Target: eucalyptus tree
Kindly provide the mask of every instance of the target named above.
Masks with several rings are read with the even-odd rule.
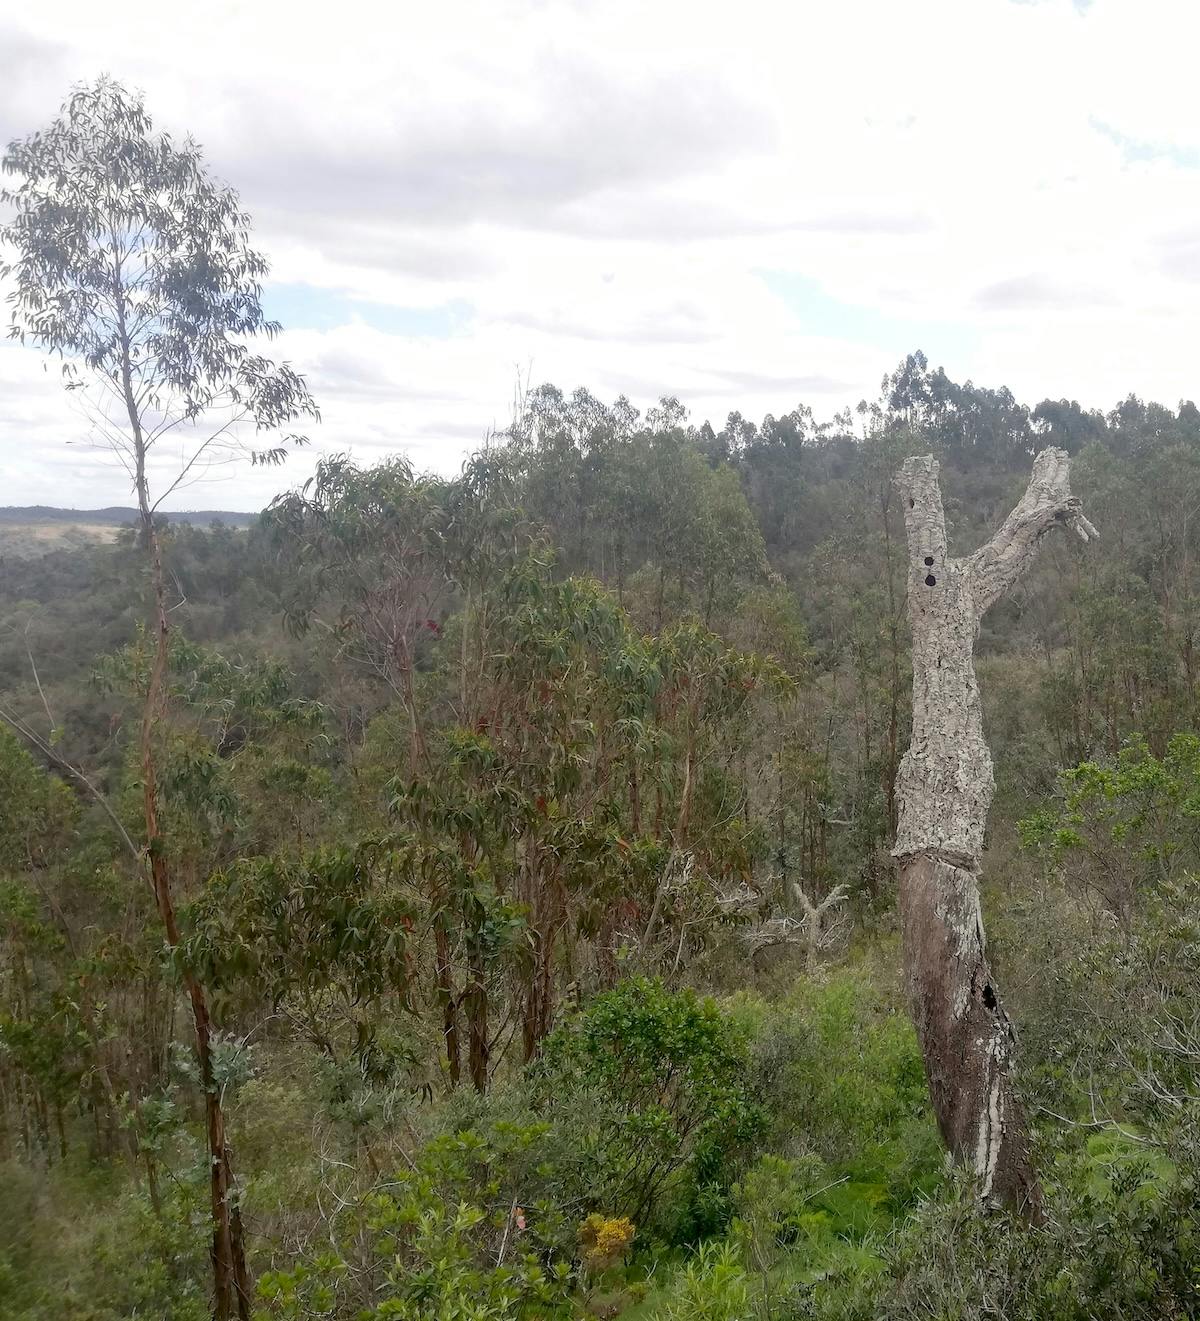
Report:
[[[82,403],[93,441],[106,446],[129,479],[137,500],[141,541],[150,567],[156,651],[142,714],[140,741],[146,864],[167,941],[173,948],[181,940],[169,862],[162,832],[153,732],[165,708],[170,620],[156,513],[165,498],[218,465],[231,462],[278,463],[303,436],[287,433],[264,445],[261,437],[318,413],[304,380],[296,371],[254,352],[252,340],[273,337],[281,328],[262,311],[261,290],[268,263],[250,244],[250,220],[234,191],[210,176],[198,144],[156,131],[142,98],[109,78],[75,88],[50,126],[8,146],[1,165],[19,181],[2,195],[13,211],[0,236],[15,255],[2,271],[10,286],[11,334],[61,360],[65,387]],[[223,1113],[211,1066],[211,1026],[205,989],[185,973],[206,1097],[214,1235],[215,1316],[249,1316],[249,1288]],[[169,445],[175,462],[151,467]]]
[[[416,671],[439,636],[452,586],[439,557],[450,521],[443,503],[446,483],[415,474],[406,459],[398,458],[368,470],[359,469],[347,456],[334,456],[318,464],[315,476],[300,489],[275,500],[264,516],[264,529],[290,569],[285,622],[297,635],[321,624],[338,639],[339,656],[381,682],[401,703],[409,724],[406,771],[412,776],[429,773],[431,760],[423,713],[416,691]],[[451,1084],[460,1079],[459,1011],[446,898],[441,889],[441,873],[431,875],[436,994],[441,1007],[443,1039]]]

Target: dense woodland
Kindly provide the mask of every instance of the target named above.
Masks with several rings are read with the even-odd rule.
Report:
[[[148,668],[146,564],[131,530],[118,545],[5,562],[1,590],[3,711],[33,738],[4,734],[3,1136],[9,1189],[2,1283],[13,1316],[206,1315],[205,1185],[195,1066],[179,1001],[182,959],[210,988],[243,1217],[263,1316],[568,1316],[578,1312],[656,1316],[914,1315],[1162,1316],[1194,1309],[1195,867],[1200,794],[1194,573],[1200,488],[1200,416],[1128,400],[1105,418],[1048,401],[1029,413],[1006,393],[956,386],[915,357],[887,382],[879,405],[820,427],[808,413],[694,428],[671,400],[649,414],[542,387],[512,430],[447,479],[333,460],[247,532],[165,524],[162,540],[175,620],[167,711],[156,729],[165,844],[182,883],[184,946],[167,952],[135,854],[141,820],[136,729]],[[1052,440],[1075,452],[1075,485],[1104,536],[1097,547],[1049,541],[1037,571],[979,639],[979,670],[1000,790],[991,823],[986,906],[1014,1019],[1053,1217],[1037,1234],[969,1216],[940,1151],[900,987],[889,843],[909,699],[902,540],[891,479],[903,454],[937,448],[956,544],[974,545],[1021,493],[1032,452]],[[847,887],[812,946],[797,886],[812,903]],[[112,808],[109,815],[65,767],[79,767]]]
[[[950,380],[915,353],[857,410],[820,422],[811,411],[698,425],[669,397],[648,412],[543,385],[454,478],[332,457],[245,530],[174,523],[137,492],[143,517],[112,545],[6,557],[0,565],[0,1313],[17,1321],[137,1318],[629,1318],[634,1321],[765,1321],[769,1318],[1162,1318],[1200,1315],[1197,1101],[1200,1061],[1200,725],[1200,410],[1125,400],[1107,414]],[[1035,454],[1060,446],[1099,543],[1047,536],[1032,574],[984,619],[975,654],[997,782],[983,871],[990,957],[1021,1039],[1017,1074],[1044,1194],[1043,1224],[980,1205],[940,1143],[902,981],[892,850],[912,685],[904,521],[894,477],[907,455],[936,453],[954,552],[986,541],[1024,491]],[[310,411],[296,379],[277,419]]]

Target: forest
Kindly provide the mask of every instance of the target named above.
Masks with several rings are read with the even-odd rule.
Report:
[[[855,410],[699,422],[672,396],[647,410],[541,384],[453,477],[328,454],[246,528],[189,525],[156,508],[154,445],[180,423],[198,453],[280,465],[318,413],[304,378],[246,346],[275,333],[258,303],[266,270],[234,193],[210,180],[197,149],[156,135],[141,102],[105,80],[76,92],[53,127],[9,148],[12,317],[31,343],[72,363],[71,388],[98,387],[97,426],[131,473],[139,517],[111,543],[4,554],[0,576],[0,1315],[22,1321],[158,1318],[721,1321],[1167,1318],[1200,1316],[1200,579],[1200,409],[1125,398],[1106,413],[951,379],[915,351]],[[995,785],[979,866],[943,847],[936,866],[979,880],[988,945],[978,996],[1003,1029],[1003,1127],[1020,1145],[1021,1195],[997,1185],[950,1120],[902,902],[916,787],[903,768],[915,720],[930,719],[911,559],[920,474],[932,472],[951,555],[999,558],[1050,466],[1072,492],[1031,535],[1037,556],[1002,578],[969,635]]]

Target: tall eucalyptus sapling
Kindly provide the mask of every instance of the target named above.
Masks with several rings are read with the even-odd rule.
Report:
[[[140,738],[146,861],[155,901],[169,946],[180,939],[168,860],[161,830],[154,742],[155,725],[164,712],[170,616],[155,512],[167,496],[219,465],[245,458],[254,463],[279,463],[303,437],[289,434],[262,448],[255,438],[318,412],[301,375],[252,351],[249,341],[281,329],[264,315],[259,297],[268,263],[249,243],[249,220],[234,191],[208,176],[199,146],[155,131],[141,96],[106,78],[75,89],[49,127],[9,146],[1,164],[19,182],[2,194],[13,214],[0,235],[15,255],[2,272],[10,286],[13,337],[37,345],[62,361],[64,383],[82,402],[93,440],[107,447],[128,476],[137,500],[141,544],[147,556],[153,593],[155,660],[144,704]],[[211,1165],[215,1315],[249,1317],[249,1287],[222,1107],[212,1070],[210,1017],[204,986],[185,972],[205,1093]]]

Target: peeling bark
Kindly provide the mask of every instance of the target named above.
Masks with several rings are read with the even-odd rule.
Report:
[[[982,614],[1013,586],[1034,559],[1040,538],[1057,525],[1073,527],[1085,541],[1097,534],[1068,490],[1069,458],[1062,450],[1048,449],[1037,455],[1027,493],[989,543],[965,559],[949,559],[936,458],[908,458],[896,481],[906,500],[905,517],[909,554],[908,604],[913,636],[913,735],[898,776],[898,821],[894,851],[900,869],[899,898],[906,972],[932,1100],[942,1137],[956,1159],[974,1169],[984,1204],[1002,1204],[1034,1220],[1041,1219],[1041,1191],[1031,1159],[1026,1121],[1011,1078],[1017,1039],[988,967],[977,879],[986,821],[994,789],[991,758],[984,737],[972,652]]]

